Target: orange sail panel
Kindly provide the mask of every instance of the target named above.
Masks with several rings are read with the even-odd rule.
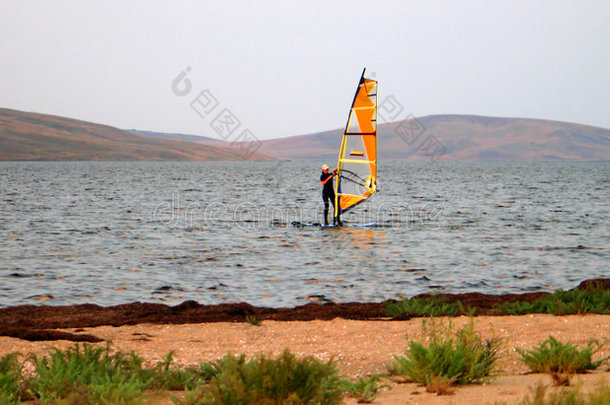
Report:
[[[335,208],[335,216],[346,212],[367,199],[376,192],[377,154],[376,136],[377,130],[377,81],[365,77],[365,70],[364,70],[357,88],[349,114],[339,153],[335,186],[336,201]]]

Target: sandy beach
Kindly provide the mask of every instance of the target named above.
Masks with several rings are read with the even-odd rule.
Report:
[[[144,324],[57,329],[78,335],[89,334],[110,342],[115,350],[134,351],[146,359],[147,366],[155,364],[171,351],[175,351],[175,361],[179,366],[196,365],[201,361],[214,361],[228,352],[250,355],[261,353],[276,355],[288,348],[298,356],[312,355],[323,360],[335,359],[341,372],[352,379],[386,371],[384,364],[404,351],[407,344],[407,337],[418,340],[421,336],[422,318],[401,321],[375,320],[349,320],[337,318],[330,320],[292,321],[263,321],[259,327],[243,322],[228,322],[176,324]],[[538,374],[527,374],[527,369],[517,358],[514,347],[530,349],[551,335],[564,342],[568,340],[583,346],[591,339],[602,341],[610,336],[610,315],[582,315],[560,316],[535,314],[519,316],[480,316],[475,318],[475,330],[488,338],[494,336],[507,339],[506,352],[497,378],[486,384],[459,387],[452,396],[437,396],[426,392],[423,387],[409,383],[390,383],[392,390],[383,390],[375,403],[389,404],[475,404],[514,403],[522,399],[539,380],[551,386],[550,376]],[[31,353],[43,354],[52,348],[67,348],[75,343],[65,340],[32,342],[3,335],[0,339],[0,355],[16,351],[24,355]],[[581,380],[585,391],[596,387],[602,378],[610,382],[610,365],[606,364],[593,373],[574,377],[574,383]],[[449,318],[458,328],[468,322],[468,317]],[[596,357],[610,356],[610,347],[605,347]],[[346,399],[344,403],[355,403],[355,399]]]

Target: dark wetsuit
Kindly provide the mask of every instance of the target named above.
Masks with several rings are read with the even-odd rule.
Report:
[[[334,217],[335,197],[333,180],[328,178],[334,175],[330,172],[326,173],[322,172],[320,179],[321,183],[322,182],[327,179],[329,180],[324,184],[322,192],[322,196],[324,203],[324,216],[325,224],[328,224],[329,199],[333,206],[333,219]]]

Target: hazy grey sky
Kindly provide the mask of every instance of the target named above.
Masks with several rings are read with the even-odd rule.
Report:
[[[364,66],[380,81],[380,101],[391,94],[404,108],[397,120],[412,114],[418,116],[449,113],[543,118],[610,127],[610,2],[606,1],[333,1],[77,1],[4,1],[0,2],[0,107],[55,114],[127,128],[216,136],[209,123],[226,107],[241,123],[239,130],[248,129],[260,139],[309,133],[344,126],[358,76]],[[188,95],[178,96],[172,89],[172,81],[189,66],[190,93],[183,80],[178,88]],[[190,105],[196,99],[199,115]]]

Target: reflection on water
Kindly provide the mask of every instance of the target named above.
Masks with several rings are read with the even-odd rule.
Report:
[[[255,305],[291,306],[313,301],[374,301],[429,292],[467,292],[506,293],[571,288],[584,279],[608,276],[610,163],[469,164],[447,163],[387,163],[379,167],[379,193],[372,201],[345,216],[346,228],[322,228],[315,226],[290,226],[294,220],[302,224],[321,222],[322,207],[319,183],[319,163],[271,162],[221,163],[16,163],[0,162],[0,306],[29,303],[70,304],[89,302],[105,305],[137,301],[161,301],[175,304],[191,298],[201,303],[245,301]],[[378,225],[366,228],[353,226],[372,222]]]

